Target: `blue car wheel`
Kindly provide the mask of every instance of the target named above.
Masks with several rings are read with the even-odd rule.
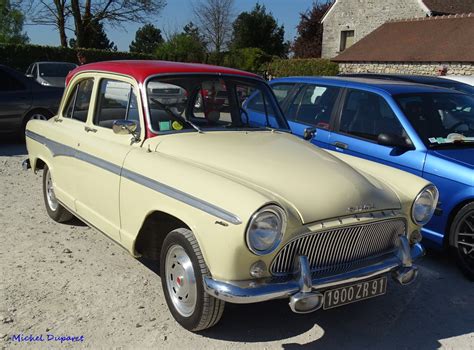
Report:
[[[457,261],[460,267],[469,279],[474,280],[474,203],[470,203],[463,207],[456,216],[451,227],[452,243]]]

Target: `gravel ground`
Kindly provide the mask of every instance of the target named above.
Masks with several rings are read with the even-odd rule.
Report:
[[[0,348],[8,348],[158,348],[186,348],[233,349],[237,348],[280,349],[298,349],[303,347],[325,349],[338,348],[409,349],[474,349],[474,287],[458,271],[451,260],[445,256],[430,253],[420,264],[420,278],[410,287],[401,287],[391,282],[386,296],[332,310],[305,315],[292,314],[285,300],[242,306],[228,304],[222,320],[216,327],[200,334],[187,332],[175,323],[167,309],[159,278],[153,265],[133,259],[124,250],[100,233],[77,222],[72,225],[58,224],[49,219],[43,205],[41,187],[41,172],[36,175],[21,170],[21,162],[25,157],[25,147],[20,144],[10,144],[8,140],[0,143],[0,295]],[[17,334],[41,336],[46,340],[48,335],[82,337],[82,342],[39,341],[34,343],[12,341],[12,336]]]

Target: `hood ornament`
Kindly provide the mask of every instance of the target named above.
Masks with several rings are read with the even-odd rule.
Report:
[[[363,212],[375,209],[375,205],[372,203],[365,203],[367,204],[362,204],[357,206],[349,207],[347,210],[348,213],[354,213]]]

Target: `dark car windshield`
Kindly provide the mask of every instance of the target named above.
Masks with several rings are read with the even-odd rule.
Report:
[[[182,130],[195,130],[204,131],[213,129],[217,130],[228,129],[258,129],[267,128],[288,130],[288,125],[278,106],[272,91],[264,82],[252,78],[208,75],[182,75],[173,77],[159,77],[151,79],[147,84],[147,88],[150,122],[153,132],[174,132]],[[254,123],[249,116],[251,107],[260,108],[264,114],[264,122],[260,124]],[[250,107],[249,100],[254,101]]]
[[[474,144],[474,98],[468,95],[457,93],[418,93],[414,94],[406,94],[395,96],[395,99],[415,129],[426,144],[432,147],[436,147],[444,145],[449,145]]]
[[[39,64],[39,75],[42,77],[66,77],[68,73],[72,70],[76,68],[76,65],[71,63],[43,63]]]

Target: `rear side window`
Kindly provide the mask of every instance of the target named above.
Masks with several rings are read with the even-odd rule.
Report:
[[[329,129],[330,121],[337,99],[342,88],[310,84],[304,87],[300,92],[298,96],[294,101],[290,108],[289,114],[295,121],[319,128],[324,129]]]
[[[369,140],[374,141],[378,141],[378,134],[385,133],[395,135],[401,137],[405,137],[404,130],[395,114],[384,98],[376,94],[370,92],[359,90],[349,90],[343,109],[341,118],[340,131],[349,134]]]
[[[118,120],[132,120],[138,122],[139,118],[137,103],[137,99],[131,84],[119,81],[107,79],[103,79],[100,84],[97,108],[94,120],[94,124],[106,128],[112,128],[114,122]]]
[[[275,84],[271,86],[274,93],[279,104],[280,103],[281,104],[288,96],[294,85],[295,84]]]
[[[63,117],[74,119],[82,122],[86,122],[90,104],[94,82],[95,81],[91,78],[88,79],[84,79],[75,86],[74,91],[70,96],[65,108],[63,112]]]

